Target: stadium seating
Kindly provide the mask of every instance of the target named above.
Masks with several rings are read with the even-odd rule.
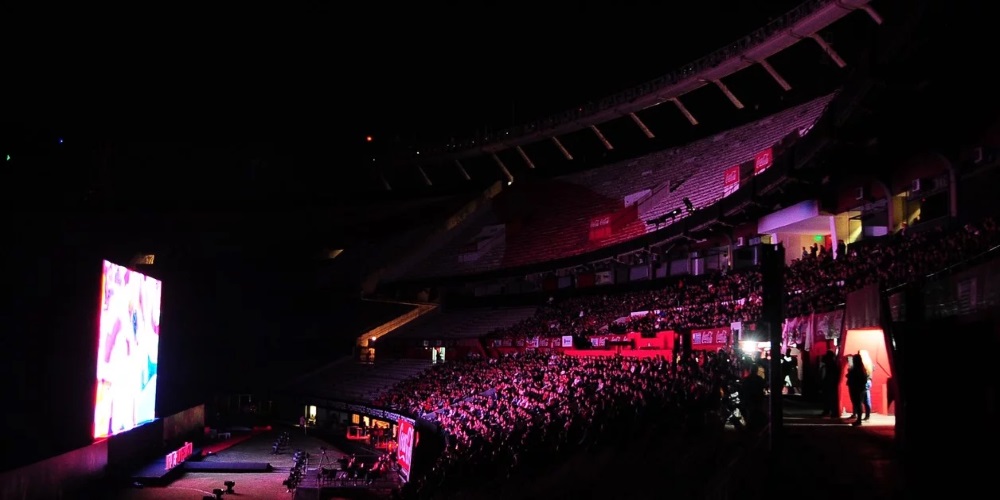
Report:
[[[457,234],[438,250],[416,265],[405,274],[407,278],[417,278],[437,276],[452,274],[470,274],[485,271],[499,267],[499,259],[502,258],[505,246],[503,242],[494,248],[489,255],[484,255],[478,259],[465,262],[461,262],[458,257],[461,253],[463,248],[481,231],[483,227],[496,224],[500,222],[492,208],[492,203],[488,203],[468,220],[455,230]]]
[[[528,186],[527,198],[534,211],[530,216],[524,219],[516,230],[508,231],[506,252],[503,261],[504,268],[551,260],[599,247],[598,243],[588,239],[591,220],[603,216],[615,216],[623,207],[621,200],[602,196],[581,185],[555,181]]]
[[[308,393],[335,400],[363,402],[370,402],[374,396],[403,380],[416,376],[431,366],[431,360],[413,359],[388,359],[381,360],[375,364],[363,364],[349,361],[332,365],[302,381],[296,389]]]
[[[392,338],[407,338],[416,339],[420,338],[435,339],[478,338],[499,327],[504,327],[512,325],[532,316],[535,312],[535,308],[502,308],[500,309],[473,309],[441,314],[420,322],[412,327],[407,326],[392,334]]]
[[[581,254],[636,238],[648,231],[645,222],[684,206],[683,199],[688,197],[695,209],[709,206],[723,197],[723,179],[726,168],[753,160],[756,154],[789,138],[804,135],[821,115],[834,95],[831,94],[788,109],[752,123],[682,146],[579,173],[568,175],[552,181],[513,187],[516,194],[504,193],[497,200],[499,206],[504,197],[517,196],[527,201],[528,213],[511,216],[498,207],[484,208],[460,235],[406,277],[411,278],[464,275],[543,262]],[[498,223],[506,223],[505,241],[474,261],[460,262],[460,249],[485,226]],[[590,237],[591,223],[600,217],[610,217],[614,227],[610,234],[597,239]],[[630,211],[626,208],[626,197],[637,206]]]
[[[693,176],[707,169],[713,170],[713,179],[720,195],[722,191],[722,172],[727,167],[752,159],[756,153],[777,143],[790,133],[806,131],[815,123],[835,94],[831,94],[785,110],[760,120],[681,146],[664,150],[641,157],[612,164],[602,168],[569,175],[564,180],[587,186],[602,195],[613,198],[621,198],[648,188],[655,192],[663,187],[678,193],[689,190]]]

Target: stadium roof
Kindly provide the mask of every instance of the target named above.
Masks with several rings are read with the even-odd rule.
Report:
[[[153,23],[122,28],[100,20],[101,12],[49,12],[37,27],[18,18],[8,35],[23,42],[5,63],[9,93],[17,96],[4,111],[3,120],[32,125],[51,148],[90,144],[72,175],[17,171],[14,180],[30,185],[44,181],[50,189],[64,177],[67,190],[87,190],[116,176],[128,176],[149,199],[232,203],[248,197],[270,199],[275,204],[317,206],[385,197],[383,178],[394,187],[391,197],[474,191],[503,177],[490,154],[462,159],[470,184],[452,162],[427,161],[426,146],[455,144],[464,138],[492,134],[570,109],[606,109],[606,97],[686,68],[687,64],[733,43],[791,12],[865,3],[818,0],[784,0],[775,2],[686,2],[638,11],[627,6],[584,6],[567,11],[509,4],[501,11],[485,13],[472,8],[405,7],[388,11],[381,5],[360,6],[349,23],[337,8],[310,11],[202,13],[193,20],[184,12],[164,13]],[[852,69],[852,64],[876,32],[875,16],[842,8],[848,14],[819,32],[846,64],[843,69],[817,42],[804,39],[767,60],[792,88],[788,92],[758,63],[724,80],[744,107],[740,110],[711,82],[681,99],[700,124],[694,126],[672,105],[655,106],[637,113],[656,137],[650,141],[626,114],[599,127],[615,149],[604,148],[583,119],[571,125],[582,130],[558,135],[575,160],[569,162],[548,140],[522,146],[542,175],[556,175],[691,141],[832,90]],[[531,169],[508,143],[498,155],[517,177]],[[875,0],[870,4],[891,22],[893,0]],[[778,31],[784,38],[810,35],[804,32]],[[46,44],[29,45],[44,35]],[[631,111],[616,106],[612,113]]]

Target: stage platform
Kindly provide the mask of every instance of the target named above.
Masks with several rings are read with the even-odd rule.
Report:
[[[228,439],[210,442],[194,449],[192,455],[182,464],[169,471],[165,470],[166,456],[161,456],[132,473],[131,480],[145,485],[160,485],[167,484],[175,480],[184,472],[268,472],[273,469],[268,462],[252,461],[243,462],[233,461],[215,461],[215,456],[256,436],[270,432],[271,427],[259,428],[235,428],[225,433],[229,435]],[[202,461],[207,458],[214,459]],[[233,431],[239,434],[233,435]]]
[[[224,479],[237,481],[236,491],[245,498],[282,498],[289,500],[296,498],[323,499],[338,498],[389,498],[392,490],[403,485],[397,473],[367,485],[365,481],[325,479],[322,483],[318,480],[320,466],[330,469],[353,453],[367,460],[373,460],[378,456],[373,452],[353,448],[349,451],[341,450],[334,444],[312,433],[306,434],[300,429],[292,428],[288,445],[276,454],[272,451],[275,439],[285,431],[285,427],[252,434],[252,438],[236,440],[236,435],[226,442],[235,444],[214,454],[205,453],[208,446],[196,448],[195,453],[189,460],[170,471],[166,471],[163,457],[137,470],[119,496],[108,496],[107,500],[148,500],[164,498],[189,498],[174,495],[183,495],[193,492],[209,492],[221,486]],[[308,452],[310,459],[306,466],[307,472],[295,491],[289,492],[286,485],[282,484],[295,464],[295,451]],[[137,488],[134,483],[142,484],[143,488]]]
[[[224,461],[215,460],[207,461],[203,460],[202,450],[196,448],[193,455],[186,461],[170,470],[166,470],[166,457],[160,457],[132,473],[130,480],[146,485],[160,485],[167,484],[175,480],[185,472],[249,473],[270,472],[274,469],[269,462],[254,462]]]
[[[213,461],[188,461],[183,464],[183,468],[185,472],[222,472],[239,473],[262,472],[269,472],[274,469],[268,462],[235,462]]]
[[[130,478],[133,482],[137,482],[146,485],[161,485],[170,483],[179,477],[184,471],[184,466],[202,458],[202,449],[196,448],[191,456],[182,464],[169,470],[166,469],[166,457],[162,456],[148,463],[131,474]]]

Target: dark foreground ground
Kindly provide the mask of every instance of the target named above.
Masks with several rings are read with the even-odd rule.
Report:
[[[895,418],[887,415],[874,415],[860,427],[851,427],[849,418],[837,419],[819,417],[820,410],[816,405],[800,401],[793,397],[785,397],[785,423],[776,453],[761,452],[759,460],[744,465],[748,473],[736,481],[735,491],[743,498],[787,498],[803,495],[811,500],[829,500],[849,498],[856,500],[891,500],[913,497],[912,492],[907,489],[902,463],[895,440]]]

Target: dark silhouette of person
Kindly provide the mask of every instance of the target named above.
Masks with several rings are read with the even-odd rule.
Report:
[[[860,426],[862,421],[863,413],[862,405],[868,383],[868,375],[866,371],[860,354],[856,354],[851,357],[851,364],[846,377],[846,383],[850,396],[852,402],[855,420],[852,424],[854,426]]]
[[[842,371],[835,354],[833,350],[828,350],[821,359],[820,372],[820,387],[823,404],[821,416],[836,417],[840,416],[838,390]]]
[[[746,376],[741,380],[740,393],[741,410],[747,423],[747,429],[758,429],[763,427],[766,423],[767,414],[766,409],[766,390],[767,384],[763,376],[764,369],[759,365],[753,365]]]

